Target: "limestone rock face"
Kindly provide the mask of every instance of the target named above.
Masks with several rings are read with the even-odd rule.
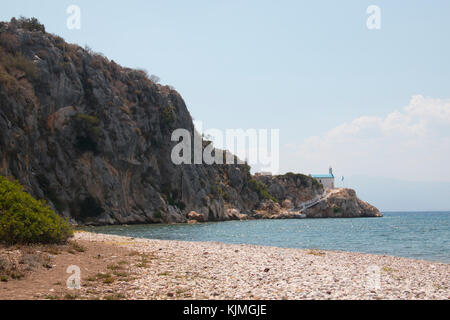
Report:
[[[356,191],[349,189],[338,189],[329,191],[326,194],[322,185],[316,180],[309,176],[298,174],[288,173],[288,174],[277,176],[257,176],[256,179],[267,185],[269,191],[281,205],[274,209],[275,204],[270,205],[267,201],[261,202],[253,217],[258,218],[285,219],[288,218],[339,218],[362,217],[383,217],[377,208],[359,199],[356,195]],[[311,208],[303,209],[302,204],[322,198],[324,198]]]
[[[194,220],[192,221],[201,222],[205,222],[205,220],[204,216],[194,211],[192,211],[188,214],[188,218],[190,221]]]
[[[297,206],[304,202],[308,201],[324,193],[324,188],[318,181],[309,176],[301,174],[288,173],[288,174],[276,176],[259,176],[255,178],[268,186],[268,191],[281,203],[287,199],[293,206]],[[284,203],[288,205],[288,202]]]
[[[152,82],[144,72],[121,67],[101,55],[65,42],[61,38],[41,31],[29,30],[18,20],[0,24],[0,174],[18,179],[34,197],[48,200],[53,209],[75,222],[82,224],[178,223],[187,221],[187,214],[194,210],[210,221],[227,219],[225,203],[246,215],[259,201],[259,195],[248,187],[249,167],[242,165],[174,165],[171,160],[171,151],[178,142],[171,141],[172,132],[179,128],[186,129],[194,137],[194,127],[191,116],[181,96],[172,88]]]
[[[286,209],[292,209],[294,207],[291,200],[287,199],[282,202],[282,207]]]
[[[243,214],[238,210],[234,208],[230,208],[232,209],[227,209],[227,220],[247,220],[251,217],[247,214]]]
[[[304,211],[304,212],[308,218],[342,218],[365,217],[382,217],[382,215],[378,209],[371,205],[363,201],[358,198],[355,191],[351,189],[338,189],[332,191],[326,198],[315,206]]]

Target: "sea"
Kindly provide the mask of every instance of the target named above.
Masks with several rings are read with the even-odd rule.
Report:
[[[235,244],[249,244],[290,248],[335,250],[395,256],[439,262],[450,263],[450,212],[385,212],[382,218],[315,219],[285,220],[259,220],[215,222],[200,224],[183,224],[167,225],[161,224],[93,227],[87,228],[88,231],[109,234],[140,238],[189,241],[216,242]]]

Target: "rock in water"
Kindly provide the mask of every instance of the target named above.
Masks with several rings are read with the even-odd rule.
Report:
[[[205,222],[204,216],[194,211],[191,211],[188,215],[188,219],[191,221],[201,222]]]
[[[306,210],[304,212],[308,218],[342,218],[365,217],[382,217],[382,215],[378,209],[371,205],[361,200],[356,196],[356,192],[351,189],[336,189],[329,196],[315,206]]]

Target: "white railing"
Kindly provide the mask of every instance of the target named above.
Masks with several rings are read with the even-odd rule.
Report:
[[[316,205],[320,202],[327,197],[327,195],[325,191],[322,195],[318,196],[315,198],[306,202],[304,202],[294,208],[293,210],[300,211],[310,208]]]

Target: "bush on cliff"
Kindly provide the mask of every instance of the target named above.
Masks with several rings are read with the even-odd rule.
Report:
[[[175,107],[171,105],[167,107],[163,107],[161,113],[162,111],[161,118],[162,124],[164,127],[165,128],[170,129],[175,121]]]
[[[74,234],[68,222],[52,211],[45,202],[36,200],[29,194],[23,191],[23,187],[19,183],[10,181],[0,175],[0,242],[11,244],[28,244],[41,243],[46,244],[59,243],[63,243]]]
[[[39,71],[33,61],[27,58],[20,53],[16,53],[12,54],[8,52],[2,48],[0,48],[0,64],[4,70],[2,73],[7,72],[9,75],[16,70],[23,71],[25,74],[28,80],[33,81],[37,79]]]
[[[270,194],[266,185],[259,181],[253,178],[250,178],[249,183],[249,185],[250,189],[258,193],[259,197],[262,199],[267,200],[271,200],[275,202],[279,202],[277,199]]]
[[[45,33],[45,27],[44,25],[40,23],[38,19],[34,17],[30,18],[21,17],[18,22],[19,22],[19,25],[23,28],[29,31],[39,31]]]

